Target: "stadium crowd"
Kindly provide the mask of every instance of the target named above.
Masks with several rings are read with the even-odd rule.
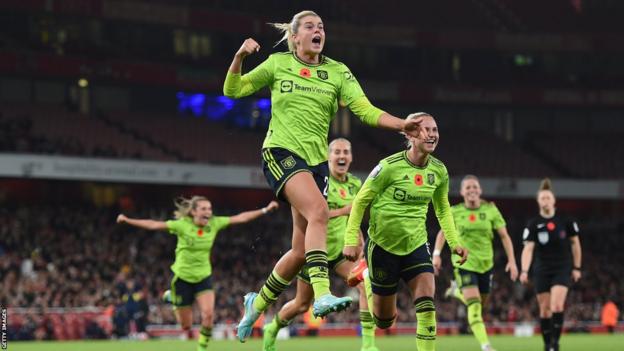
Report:
[[[76,337],[105,337],[109,334],[127,335],[127,319],[138,315],[137,323],[145,323],[140,313],[147,314],[147,324],[176,324],[171,307],[160,301],[160,294],[169,287],[176,237],[163,233],[149,233],[114,224],[117,208],[96,208],[88,206],[36,206],[32,207],[1,208],[0,213],[0,305],[27,311],[10,325],[11,340],[28,339],[46,339],[60,337],[55,331],[49,312],[57,308],[97,308],[110,320],[114,320],[113,330],[107,330],[91,319],[82,323]],[[213,280],[216,288],[215,323],[234,323],[240,316],[240,300],[245,292],[257,289],[268,269],[289,245],[290,222],[287,210],[282,209],[274,216],[249,224],[225,230],[218,238],[212,253],[214,268]],[[619,306],[624,283],[616,277],[624,267],[621,262],[612,259],[624,246],[615,233],[600,233],[583,231],[582,236],[584,257],[583,280],[572,288],[569,300],[568,327],[575,328],[575,321],[599,321],[602,301],[611,296]],[[487,323],[533,321],[537,309],[532,289],[510,281],[502,270],[505,254],[500,247],[497,251],[494,286],[485,315]],[[450,278],[449,262],[446,256],[444,273],[437,280],[437,296],[438,318],[440,322],[462,321],[463,309],[459,303],[441,298]],[[405,293],[399,297],[399,322],[414,322],[410,297]],[[357,307],[345,313],[330,315],[329,322],[358,322]],[[171,209],[151,208],[136,215],[154,218],[169,218]],[[518,256],[520,228],[510,228]],[[280,306],[295,295],[292,286],[275,305]],[[348,294],[347,287],[336,279],[333,284],[337,293]],[[217,213],[234,213],[217,207]]]

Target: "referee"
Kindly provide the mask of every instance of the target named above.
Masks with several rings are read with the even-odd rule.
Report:
[[[523,233],[524,247],[521,258],[521,269],[520,282],[527,284],[529,269],[533,261],[533,273],[532,278],[536,290],[539,307],[541,330],[544,342],[544,351],[559,351],[559,341],[562,330],[565,301],[568,290],[572,282],[577,282],[581,277],[581,249],[578,224],[572,219],[557,211],[555,207],[555,198],[550,180],[547,178],[542,181],[537,196],[540,214],[529,221]]]

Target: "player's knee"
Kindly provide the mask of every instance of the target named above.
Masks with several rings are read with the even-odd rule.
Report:
[[[213,315],[212,311],[211,311],[203,310],[205,311],[201,311],[202,325],[205,325],[212,324]]]
[[[564,304],[562,303],[555,303],[550,306],[550,312],[553,313],[558,313],[563,312],[564,308]]]
[[[396,315],[389,319],[384,319],[377,317],[373,312],[372,316],[376,326],[381,329],[387,329],[391,327],[394,323],[396,318]]]
[[[192,326],[192,322],[190,321],[182,321],[181,323],[181,327],[183,331],[187,332],[191,330]]]
[[[311,302],[302,301],[298,301],[297,306],[297,312],[298,314],[302,314],[306,312],[310,309],[311,305]]]
[[[319,206],[315,206],[311,208],[307,211],[307,216],[306,220],[310,223],[314,223],[324,225],[328,224],[329,216],[329,211],[328,207],[326,203]]]

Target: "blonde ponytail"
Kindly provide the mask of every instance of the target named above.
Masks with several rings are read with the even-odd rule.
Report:
[[[176,208],[174,212],[174,218],[179,219],[191,216],[190,212],[197,207],[197,203],[201,201],[210,201],[206,197],[202,196],[193,196],[189,199],[182,197],[177,198],[179,199],[174,200],[174,204]]]
[[[283,41],[287,41],[289,51],[296,51],[296,45],[293,39],[293,35],[297,34],[298,28],[300,24],[301,19],[307,16],[311,16],[320,17],[314,11],[306,10],[298,13],[294,15],[290,23],[267,23],[279,31],[283,34],[282,38],[275,43],[274,47],[278,45]]]

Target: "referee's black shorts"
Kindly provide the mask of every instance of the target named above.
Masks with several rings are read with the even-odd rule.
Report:
[[[536,291],[538,294],[548,292],[550,292],[550,290],[553,286],[558,285],[569,287],[571,286],[571,267],[567,266],[568,267],[561,267],[560,269],[552,270],[536,270],[533,275],[533,280]]]

